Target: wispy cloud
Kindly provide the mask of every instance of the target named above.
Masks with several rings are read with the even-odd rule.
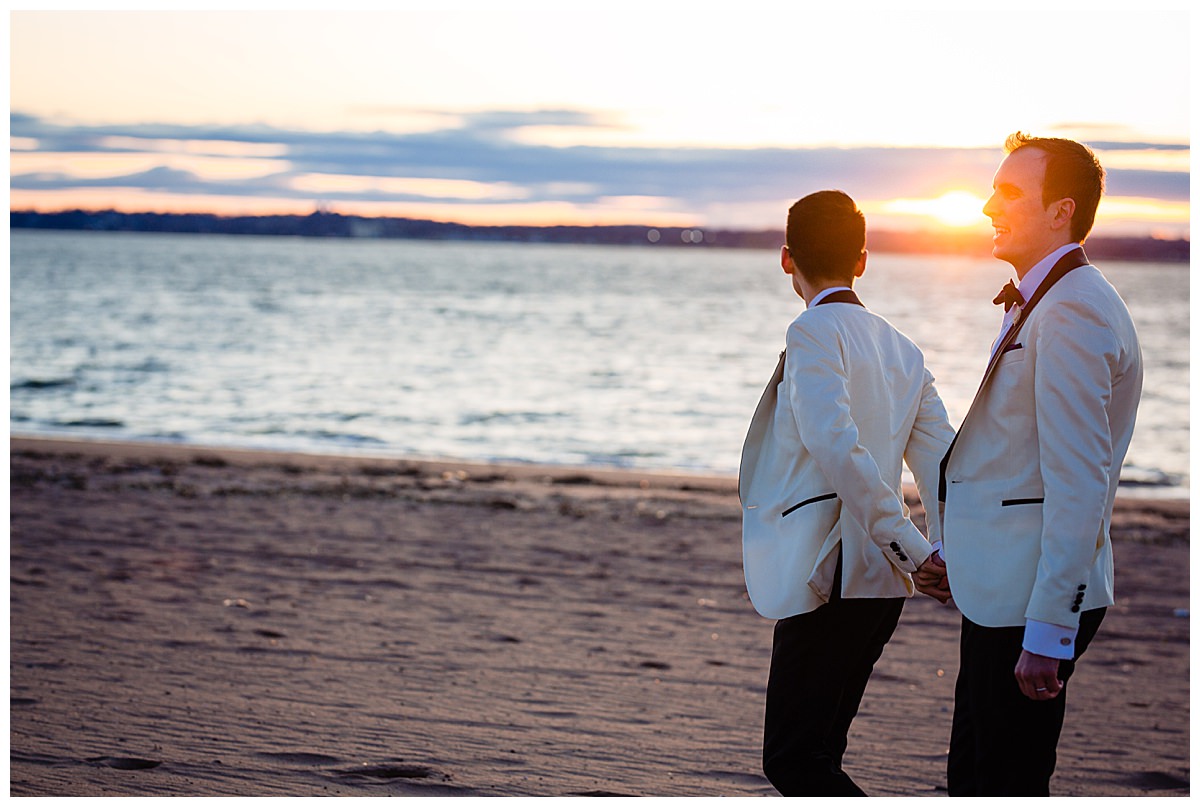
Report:
[[[600,145],[561,146],[544,144],[524,135],[534,129],[606,130],[620,125],[585,112],[563,109],[524,112],[505,110],[447,116],[441,128],[409,133],[293,131],[265,126],[206,126],[163,124],[69,126],[18,112],[9,117],[14,142],[11,190],[37,191],[94,188],[127,188],[171,194],[285,199],[383,203],[439,201],[504,205],[552,202],[591,205],[607,199],[640,197],[666,200],[676,211],[726,211],[790,199],[819,188],[840,187],[862,201],[936,196],[951,188],[986,192],[1000,155],[998,149],[938,148],[679,148]],[[20,155],[28,152],[92,157],[136,153],[214,155],[235,161],[249,155],[266,169],[253,176],[188,169],[179,159],[145,170],[110,176],[82,176],[64,159],[61,168],[48,170],[44,158],[37,169],[22,171]],[[1109,195],[1146,197],[1177,202],[1189,199],[1189,176],[1186,170],[1111,169],[1109,173]],[[1186,143],[1094,143],[1097,150],[1188,151]],[[480,193],[480,185],[497,185],[495,194]],[[343,184],[329,178],[347,177]]]

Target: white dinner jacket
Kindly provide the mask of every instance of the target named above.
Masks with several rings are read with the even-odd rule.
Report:
[[[1081,612],[1113,604],[1113,563],[1109,527],[1122,464],[1132,435],[1142,384],[1142,360],[1134,325],[1122,298],[1079,250],[1075,262],[1083,264],[1056,278],[1056,266],[1004,336],[944,463],[943,551],[955,604],[969,620],[988,627],[1021,626],[1029,619],[1077,629]],[[1074,253],[1068,253],[1060,263],[1067,266]]]
[[[786,348],[753,417],[742,455],[738,489],[743,508],[743,561],[747,590],[758,613],[777,619],[811,611],[830,599],[840,544],[843,558],[841,593],[845,598],[908,597],[915,591],[910,576],[931,553],[930,544],[909,519],[901,488],[902,460],[912,469],[936,541],[936,500],[939,464],[954,434],[919,349],[884,319],[847,299],[857,301],[852,292],[840,292],[801,313],[788,329]]]

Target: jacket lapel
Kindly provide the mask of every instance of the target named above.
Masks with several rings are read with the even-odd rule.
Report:
[[[939,486],[939,500],[944,502],[946,497],[946,473],[947,465],[958,439],[970,418],[973,410],[1007,346],[1011,344],[1033,310],[1045,295],[1060,279],[1073,270],[1089,263],[1083,249],[1079,247],[1063,255],[1055,264],[1028,302],[1020,309],[1019,313],[1001,339],[990,359],[975,396],[965,417],[941,462]]]
[[[1032,311],[1049,290],[1067,273],[1081,266],[1087,265],[1088,261],[1082,248],[1078,248],[1066,254],[1059,259],[1027,303],[1019,309],[1019,313],[1002,338],[990,360],[980,384],[980,391],[989,379],[1006,347],[1012,343],[1020,329]]]
[[[785,365],[786,351],[781,351],[775,370],[761,397],[752,419],[751,424],[744,442],[739,471],[738,487],[740,499],[744,505],[746,492],[750,489],[760,454],[765,442],[777,397],[777,387],[782,379]]]

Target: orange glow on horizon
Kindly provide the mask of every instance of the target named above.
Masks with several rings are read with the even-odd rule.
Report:
[[[200,196],[96,188],[58,191],[10,191],[10,210],[33,210],[46,213],[80,209],[90,211],[114,210],[125,213],[211,214],[224,217],[286,215],[308,216],[318,209],[342,215],[375,218],[393,217],[458,223],[470,226],[562,226],[639,225],[669,227],[698,227],[697,215],[654,209],[653,205],[608,204],[587,206],[561,202],[499,204],[326,202],[319,199],[296,200],[275,198]]]
[[[704,215],[668,209],[663,200],[655,197],[610,197],[585,206],[566,202],[492,203],[413,202],[409,203],[329,202],[317,196],[305,199],[186,195],[115,188],[78,188],[52,191],[10,190],[10,210],[32,210],[47,213],[80,209],[94,212],[109,210],[127,213],[210,214],[224,217],[285,215],[306,216],[317,210],[367,218],[393,217],[458,223],[470,226],[572,226],[631,225],[741,230],[782,229],[782,222],[711,223]],[[979,213],[977,222],[965,224],[953,223],[973,207],[978,212],[984,201],[961,192],[927,200],[892,200],[860,203],[871,229],[882,231],[919,231],[956,239],[990,232],[988,220]],[[1101,203],[1094,235],[1130,236],[1189,240],[1190,208],[1188,203],[1125,197],[1106,197]]]
[[[981,212],[986,200],[970,192],[959,190],[951,190],[934,199],[896,199],[885,202],[880,207],[884,213],[920,217],[931,219],[943,227],[959,229],[984,226],[988,224],[988,218]]]

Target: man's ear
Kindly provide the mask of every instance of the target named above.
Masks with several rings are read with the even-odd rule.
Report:
[[[1052,204],[1053,217],[1051,221],[1051,225],[1052,229],[1069,228],[1075,209],[1075,203],[1073,199],[1069,198],[1063,198]]]
[[[781,249],[781,257],[780,259],[783,272],[790,275],[795,272],[795,265],[791,258],[789,249],[785,244]]]
[[[868,256],[868,252],[865,248],[861,253],[857,264],[855,268],[854,276],[857,278],[861,278],[865,271]]]

